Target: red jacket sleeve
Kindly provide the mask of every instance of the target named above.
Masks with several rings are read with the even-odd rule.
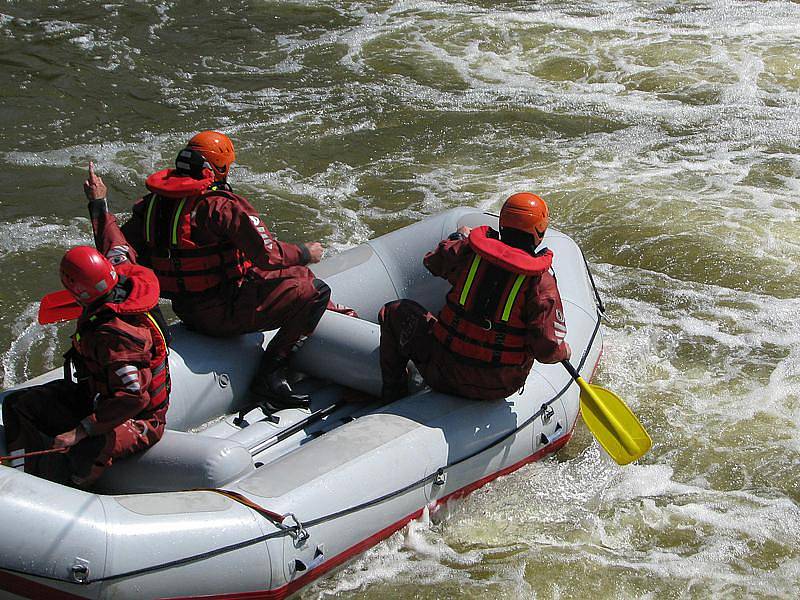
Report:
[[[153,343],[150,331],[146,328],[134,326],[117,318],[95,331],[93,336],[94,360],[106,366],[106,383],[108,387],[107,395],[94,399],[95,410],[81,421],[84,428],[90,436],[103,435],[143,411],[150,403],[149,388],[152,378],[149,366]],[[113,324],[113,329],[108,327]]]
[[[555,278],[550,272],[546,272],[537,279],[533,281],[526,298],[525,314],[528,325],[526,339],[526,344],[537,361],[544,363],[556,363],[566,358],[566,347],[564,342],[567,331],[561,297],[557,287]]]
[[[93,229],[95,244],[98,250],[107,257],[112,264],[116,265],[126,262],[136,263],[137,253],[118,225],[115,215],[109,211],[106,199],[90,201],[89,206],[89,211]]]
[[[423,260],[423,264],[433,275],[446,279],[452,285],[456,284],[459,276],[467,265],[474,253],[469,244],[467,239],[452,240],[446,239],[440,242],[436,249],[426,254]]]
[[[195,223],[198,228],[207,230],[220,238],[230,240],[256,267],[266,270],[274,270],[296,265],[307,265],[310,256],[305,246],[278,241],[268,230],[263,221],[254,208],[243,198],[232,199],[220,196],[209,196],[206,200],[205,210],[197,209],[195,216]]]

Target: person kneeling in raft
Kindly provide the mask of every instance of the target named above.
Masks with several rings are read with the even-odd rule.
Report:
[[[412,360],[429,386],[439,391],[474,399],[491,400],[505,398],[522,388],[535,359],[543,363],[556,363],[570,358],[571,350],[565,338],[567,332],[561,299],[554,276],[550,270],[553,254],[547,249],[536,252],[549,224],[549,211],[546,202],[534,193],[522,192],[509,197],[501,208],[499,233],[486,226],[475,228],[461,227],[424,257],[424,265],[434,275],[448,280],[452,286],[443,309],[435,316],[413,300],[404,299],[388,303],[380,311],[380,361],[383,379],[382,398],[388,402],[408,394],[407,361]]]
[[[61,282],[82,308],[65,366],[63,379],[11,393],[3,400],[2,413],[10,454],[18,457],[11,466],[24,467],[24,471],[62,484],[83,487],[91,485],[114,460],[142,451],[159,441],[164,433],[170,388],[167,344],[163,319],[158,309],[159,287],[157,278],[151,270],[134,263],[125,238],[113,219],[103,221],[96,239],[99,250],[85,246],[74,247],[64,255],[60,265]],[[105,187],[90,165],[89,177],[84,186],[89,199],[105,197]],[[41,452],[50,448],[63,452]]]

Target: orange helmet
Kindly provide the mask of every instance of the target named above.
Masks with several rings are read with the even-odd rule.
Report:
[[[115,269],[108,259],[94,248],[86,246],[77,246],[66,252],[60,264],[60,275],[63,285],[81,305],[88,305],[110,293],[119,280]]]
[[[523,231],[535,236],[538,243],[544,235],[549,223],[549,211],[546,202],[535,194],[528,192],[521,192],[512,195],[506,200],[500,212],[499,223],[501,228],[511,228]]]
[[[227,135],[210,129],[199,133],[192,137],[187,144],[187,150],[194,151],[200,154],[205,160],[208,166],[214,173],[217,178],[223,181],[227,176],[231,165],[235,160],[235,153],[233,144]]]

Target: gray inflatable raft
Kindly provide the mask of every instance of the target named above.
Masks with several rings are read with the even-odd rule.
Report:
[[[250,410],[241,403],[269,334],[255,334],[227,340],[209,339],[176,326],[170,361],[173,385],[167,432],[158,444],[141,454],[115,464],[90,492],[68,488],[0,466],[0,598],[283,598],[395,532],[425,509],[471,492],[487,482],[557,450],[569,440],[578,415],[579,391],[562,366],[535,364],[522,391],[504,401],[478,402],[437,393],[421,385],[409,396],[384,407],[369,397],[380,390],[378,309],[396,298],[413,298],[435,312],[442,306],[448,283],[432,277],[422,266],[422,255],[459,226],[497,225],[497,217],[464,207],[436,215],[327,259],[313,269],[332,286],[334,299],[357,309],[362,320],[328,312],[293,360],[299,379],[295,387],[312,395],[311,410],[282,410],[271,421],[258,409]],[[554,266],[565,309],[574,364],[587,380],[598,363],[602,347],[599,301],[579,247],[567,236],[550,229],[544,242],[555,253]],[[60,377],[60,369],[27,382],[31,386]],[[6,450],[0,426],[0,455]]]

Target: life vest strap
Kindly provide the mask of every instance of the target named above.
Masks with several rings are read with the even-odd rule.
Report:
[[[440,320],[438,322],[448,334],[448,338],[456,338],[473,345],[494,351],[514,353],[523,351],[525,347],[524,341],[518,344],[511,344],[506,342],[506,333],[501,332],[496,334],[496,341],[493,343],[474,339],[460,331],[455,327]]]
[[[167,260],[173,257],[177,257],[182,259],[205,258],[211,256],[220,255],[220,247],[223,252],[233,252],[237,248],[230,242],[225,242],[218,245],[206,246],[202,246],[195,248],[175,248],[155,249],[149,253],[151,258]]]
[[[465,308],[454,303],[448,298],[446,301],[447,307],[455,313],[460,318],[482,328],[486,329],[487,319],[478,317],[468,312]],[[492,331],[501,332],[512,335],[523,336],[527,334],[527,329],[511,326],[503,322],[490,322]]]

